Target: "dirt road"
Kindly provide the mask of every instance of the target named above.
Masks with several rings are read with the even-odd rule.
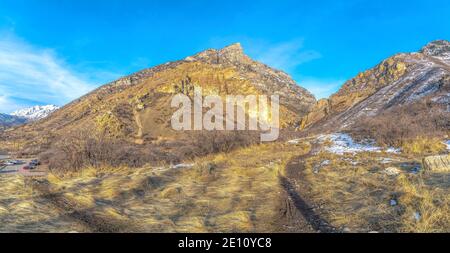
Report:
[[[320,214],[320,207],[311,203],[308,199],[308,194],[309,190],[304,180],[302,182],[302,171],[305,170],[304,161],[307,158],[313,155],[316,151],[317,147],[313,145],[310,152],[307,154],[296,157],[289,161],[285,168],[284,175],[279,175],[280,183],[285,192],[285,202],[284,207],[280,210],[285,217],[285,225],[287,232],[308,232],[331,233],[338,232],[335,228],[330,225],[328,221],[323,218]]]

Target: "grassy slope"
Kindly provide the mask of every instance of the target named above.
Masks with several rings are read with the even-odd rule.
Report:
[[[81,224],[88,226],[79,231],[107,231],[188,232],[267,232],[280,230],[279,217],[280,197],[283,190],[280,186],[278,176],[290,158],[307,152],[307,146],[295,149],[285,144],[268,144],[243,149],[227,154],[220,154],[195,160],[193,168],[178,169],[146,167],[138,169],[119,168],[87,169],[78,174],[63,178],[59,178],[54,175],[48,175],[49,192],[56,193],[69,204],[71,211],[83,214],[71,218],[82,218]],[[111,224],[90,224],[92,217],[115,224],[127,224],[128,228],[122,227],[116,231]],[[54,224],[55,227],[47,227],[48,231],[61,231],[58,224]],[[55,200],[49,199],[49,206],[54,205]],[[69,210],[61,210],[61,206],[56,204],[58,210],[68,212]],[[23,201],[29,203],[30,199],[24,197]]]
[[[342,156],[325,153],[308,156],[311,146],[306,141],[297,145],[274,143],[245,148],[226,154],[219,154],[197,159],[193,168],[171,169],[167,167],[145,167],[137,169],[121,168],[86,169],[79,173],[62,178],[49,174],[47,192],[26,186],[22,177],[0,177],[0,188],[3,193],[0,199],[0,220],[2,224],[0,231],[39,231],[66,232],[70,231],[121,232],[143,231],[152,232],[254,232],[291,231],[282,216],[286,216],[286,195],[280,181],[280,176],[289,177],[298,194],[308,201],[317,213],[339,231],[365,232],[371,231],[390,232],[450,232],[449,199],[449,175],[427,172],[416,175],[408,173],[412,166],[419,161],[406,156],[381,153],[362,153],[355,156],[346,155]],[[401,167],[405,167],[399,176],[385,175],[384,169],[392,166]],[[286,174],[285,169],[293,160],[298,162],[291,173]],[[318,174],[313,171],[325,160],[329,161],[328,165],[320,165]],[[418,221],[413,218],[415,211],[422,215]],[[390,206],[390,199],[395,199],[399,205]],[[393,159],[391,163],[381,162],[386,157]]]
[[[0,188],[2,193],[0,197],[0,232],[58,232],[85,231],[84,227],[63,215],[53,207],[47,203],[46,199],[43,198],[37,193],[27,186],[24,178],[18,175],[14,176],[2,176],[0,178]]]
[[[425,171],[418,174],[409,173],[413,167],[420,164],[420,160],[408,158],[402,155],[396,155],[381,153],[363,153],[355,155],[340,156],[327,153],[321,153],[316,156],[311,157],[305,161],[306,169],[300,172],[301,176],[299,183],[308,187],[311,200],[324,206],[323,215],[335,226],[342,229],[346,228],[353,232],[367,232],[371,231],[392,232],[437,232],[450,231],[450,209],[449,186],[450,179],[448,174]],[[387,175],[383,170],[389,167],[402,168],[400,175],[396,176]],[[383,163],[383,158],[392,158],[392,163]],[[416,212],[420,213],[420,219],[416,220],[413,216]],[[326,160],[330,161],[328,165],[317,166]],[[390,200],[395,200],[398,204],[391,207]],[[320,167],[318,174],[314,172],[314,168]]]

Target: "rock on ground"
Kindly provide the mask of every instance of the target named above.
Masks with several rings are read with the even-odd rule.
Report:
[[[439,155],[437,156],[430,156],[423,159],[423,164],[425,169],[427,170],[441,172],[450,172],[450,155]]]

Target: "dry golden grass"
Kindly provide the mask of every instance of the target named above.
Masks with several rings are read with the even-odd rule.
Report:
[[[185,162],[195,164],[192,168],[173,169],[168,166],[156,167],[147,166],[137,169],[123,168],[87,168],[63,177],[51,174],[47,178],[51,192],[59,194],[76,208],[102,220],[129,226],[127,231],[162,232],[267,232],[280,231],[280,203],[284,191],[279,181],[279,175],[290,176],[284,169],[293,158],[306,154],[311,150],[311,145],[306,141],[296,145],[277,143],[248,147],[231,152],[212,155]],[[411,170],[421,159],[412,160],[406,156],[383,153],[363,153],[341,156],[323,152],[304,159],[304,167],[294,183],[303,186],[298,193],[315,206],[320,206],[319,215],[339,230],[355,232],[450,232],[449,209],[449,175],[427,172],[412,175]],[[21,176],[0,176],[0,190],[4,193],[0,199],[0,232],[40,232],[97,231],[88,224],[68,214],[70,210],[61,210],[37,192],[32,192]],[[387,175],[384,170],[388,167],[398,167],[401,172],[399,176]],[[391,206],[390,200],[396,200],[397,205]],[[414,218],[415,213],[421,214],[419,219]]]
[[[274,231],[277,226],[275,219],[278,213],[279,199],[283,190],[280,186],[278,176],[290,158],[307,152],[307,148],[302,146],[295,147],[279,143],[260,145],[242,149],[226,154],[213,155],[191,161],[196,165],[192,168],[172,169],[165,167],[146,167],[138,169],[118,168],[97,169],[89,168],[62,178],[50,174],[48,178],[54,192],[62,192],[65,198],[85,210],[91,210],[96,216],[111,220],[120,220],[135,225],[139,231],[154,232],[267,232]]]
[[[402,146],[402,151],[407,154],[418,155],[423,155],[434,154],[442,152],[446,150],[446,146],[443,144],[441,139],[439,138],[417,137],[418,138],[407,140]]]
[[[436,181],[437,175],[428,173],[413,174],[409,172],[416,161],[412,161],[404,157],[396,155],[379,153],[362,153],[355,155],[348,155],[340,156],[328,153],[321,153],[306,160],[306,168],[303,174],[304,181],[302,183],[309,186],[311,199],[315,203],[320,203],[323,208],[323,215],[334,227],[354,232],[368,232],[372,231],[385,232],[450,232],[449,196],[448,175],[440,175]],[[391,166],[398,167],[402,172],[398,177],[385,174],[384,169]],[[413,218],[416,212],[420,213],[421,218],[417,221]],[[384,158],[392,159],[391,163],[382,163]],[[391,207],[390,200],[395,200],[398,204]],[[329,161],[327,165],[317,166],[325,161]],[[319,166],[318,173],[314,172]]]
[[[382,174],[373,174],[367,169],[374,161],[363,159],[364,163],[353,165],[352,162],[359,161],[351,156],[342,157],[327,153],[322,153],[307,160],[306,165],[306,170],[304,171],[305,183],[310,184],[311,192],[314,202],[323,203],[326,218],[336,227],[342,229],[346,228],[352,231],[365,232],[375,230],[380,230],[388,227],[388,223],[392,218],[389,209],[389,199],[391,192],[386,188],[389,184],[390,178]],[[329,161],[329,165],[321,166],[318,173],[313,172],[323,161]]]
[[[450,232],[450,201],[449,188],[450,178],[448,174],[443,174],[434,173],[423,176],[417,177],[409,177],[405,175],[401,175],[398,179],[399,190],[402,194],[399,201],[405,205],[405,211],[402,220],[403,226],[402,231],[407,232],[419,232],[423,233],[446,232]],[[433,176],[441,177],[445,180],[438,184],[435,182],[426,184]]]
[[[24,232],[57,232],[86,231],[82,225],[72,221],[63,215],[53,207],[49,205],[39,194],[34,192],[26,185],[23,177],[18,175],[0,175],[0,187],[1,193],[0,200],[0,232],[15,232],[19,233]]]

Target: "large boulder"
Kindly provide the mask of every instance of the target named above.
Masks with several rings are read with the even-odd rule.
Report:
[[[423,165],[426,170],[438,172],[450,172],[450,154],[446,155],[430,156],[423,159]]]

